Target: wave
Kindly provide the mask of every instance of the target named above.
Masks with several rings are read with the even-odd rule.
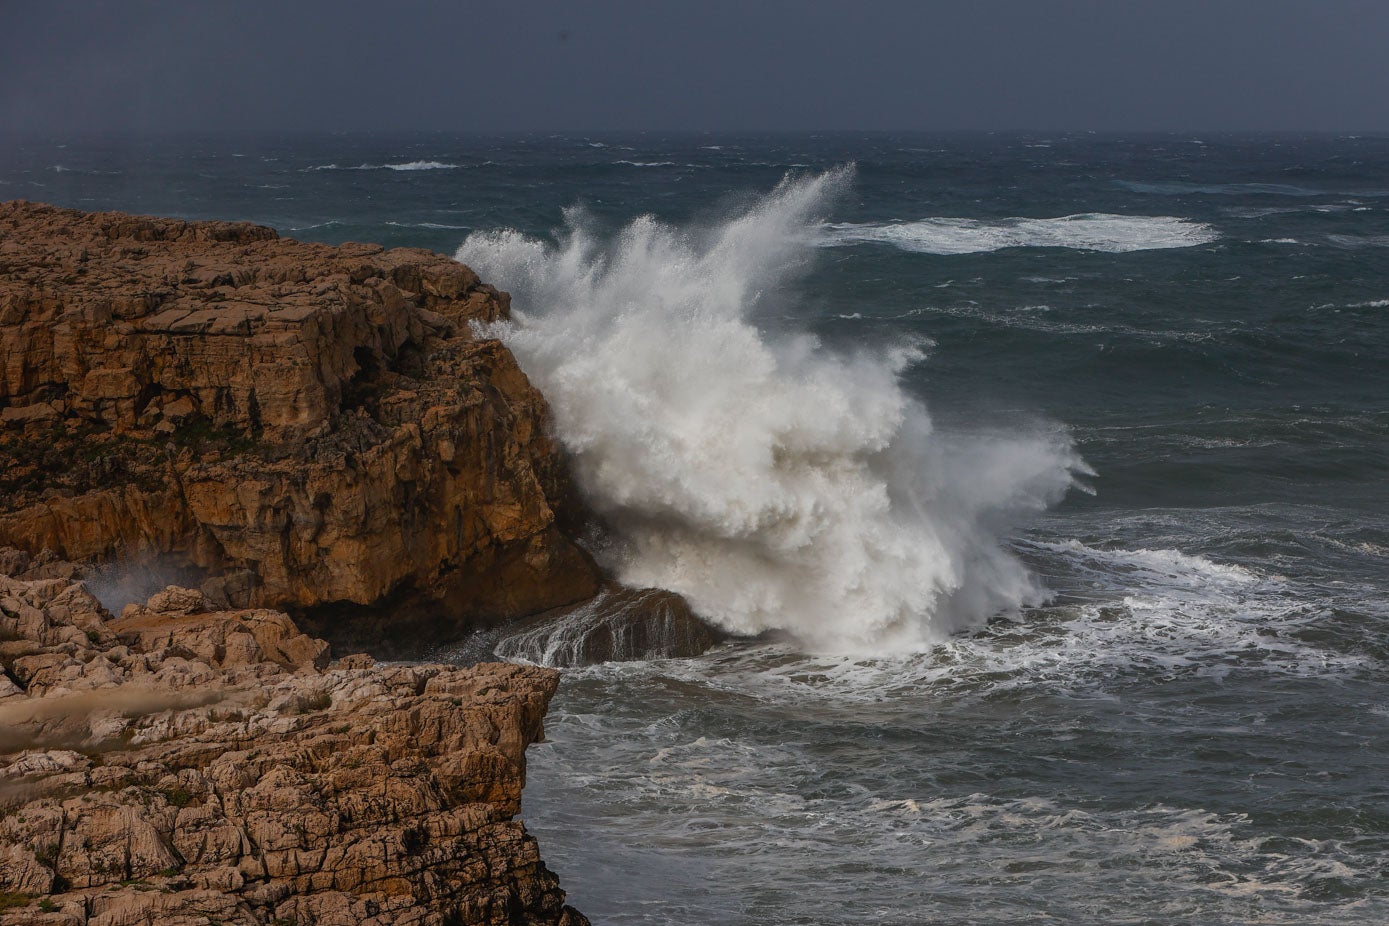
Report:
[[[1327,240],[1336,247],[1351,250],[1355,250],[1372,247],[1379,248],[1389,247],[1389,235],[1380,235],[1360,236],[1339,234],[1327,235]]]
[[[388,220],[381,224],[392,227],[405,228],[420,228],[434,230],[466,230],[474,227],[469,225],[461,225],[427,222],[405,222]],[[349,227],[355,223],[341,220],[327,220],[322,222],[299,226],[289,226],[288,231],[295,232],[336,227]]]
[[[119,170],[105,170],[94,168],[75,168],[60,164],[53,165],[48,169],[56,173],[73,173],[96,176],[118,176],[123,172]]]
[[[1136,923],[1131,910],[1163,910],[1165,923],[1366,923],[1380,921],[1381,843],[1353,829],[1306,838],[1271,837],[1270,826],[1230,807],[1206,808],[1199,778],[1177,801],[1101,799],[1079,772],[1095,759],[1078,745],[1089,725],[1061,719],[1054,704],[1034,709],[1015,725],[985,715],[1008,732],[982,746],[965,731],[942,728],[938,705],[924,706],[915,721],[869,722],[847,718],[836,725],[754,724],[723,737],[698,724],[708,707],[654,715],[648,724],[617,716],[595,698],[583,699],[583,713],[568,706],[583,696],[570,694],[547,717],[547,747],[536,754],[535,778],[547,783],[528,814],[558,866],[577,874],[613,870],[641,873],[605,893],[613,910],[642,909],[641,922],[688,922],[690,906],[716,911],[705,922],[742,922],[748,893],[772,879],[787,898],[763,922],[863,923],[865,910],[882,911],[875,921]],[[929,780],[901,768],[903,731],[931,755]],[[665,687],[617,682],[593,686],[613,700],[655,694],[661,704],[670,696]],[[1225,758],[1245,745],[1238,736],[1197,733]],[[1061,742],[1030,742],[1025,728],[1038,727]],[[574,837],[574,818],[602,821]],[[873,736],[854,741],[840,731],[866,727]],[[644,847],[640,862],[625,854],[633,844]],[[1090,704],[1090,710],[1106,714],[1115,707]],[[1033,764],[1007,759],[1016,750]],[[880,705],[863,707],[876,721]],[[1034,919],[1017,916],[1046,906]],[[661,885],[646,892],[630,885]]]
[[[443,170],[462,169],[464,165],[434,161],[414,161],[405,163],[387,164],[362,164],[354,166],[345,166],[336,164],[316,165],[304,168],[304,171],[330,171],[349,170],[356,171],[379,170],[406,171]]]
[[[1190,247],[1212,242],[1220,236],[1211,226],[1187,219],[1165,216],[1130,216],[1095,213],[1043,219],[1021,218],[986,220],[963,218],[929,218],[914,222],[857,224],[851,223],[828,224],[822,227],[823,245],[838,246],[871,243],[888,244],[907,251],[943,255],[981,253],[1016,247],[1050,247],[1118,253],[1143,250]]]
[[[1255,219],[1278,215],[1309,213],[1326,214],[1365,211],[1374,211],[1369,207],[1364,207],[1353,201],[1341,203],[1316,204],[1297,206],[1271,207],[1228,207],[1220,210],[1231,217]]]
[[[813,259],[812,230],[830,198],[850,181],[848,170],[786,180],[744,212],[711,229],[679,230],[644,216],[605,242],[576,209],[566,212],[567,229],[553,245],[509,230],[470,234],[456,256],[513,293],[517,320],[494,327],[552,403],[559,437],[572,456],[578,485],[614,533],[595,552],[626,584],[667,588],[685,595],[699,613],[738,633],[784,630],[807,648],[843,652],[889,652],[919,649],[992,614],[1043,599],[1041,585],[1000,542],[1018,522],[1061,498],[1084,465],[1058,428],[1003,434],[948,435],[936,432],[925,409],[903,391],[900,374],[923,356],[919,345],[906,343],[875,353],[834,355],[808,334],[764,334],[751,318]]]
[[[1204,184],[1181,181],[1132,181],[1118,180],[1117,184],[1133,192],[1163,195],[1211,194],[1218,195],[1236,195],[1259,194],[1304,197],[1330,195],[1324,192],[1290,185],[1253,182]]]
[[[1216,195],[1248,195],[1255,194],[1298,197],[1339,196],[1389,197],[1389,191],[1381,190],[1337,191],[1319,190],[1285,184],[1255,182],[1202,184],[1183,181],[1135,181],[1117,180],[1117,184],[1133,192],[1148,194],[1167,195],[1211,194]]]
[[[409,222],[387,221],[384,223],[389,226],[411,228],[421,228],[435,230],[466,230],[474,227],[469,225],[462,225],[428,222]]]
[[[1073,541],[1022,541],[1015,545],[1072,589],[1065,602],[1027,613],[1025,621],[995,621],[975,633],[954,636],[923,652],[887,654],[865,659],[861,654],[803,654],[778,643],[726,646],[698,658],[589,666],[567,670],[579,676],[607,678],[664,675],[766,703],[880,703],[908,696],[977,698],[1005,691],[1049,689],[1098,693],[1151,674],[1221,677],[1237,666],[1275,678],[1346,678],[1380,669],[1377,660],[1360,653],[1338,651],[1304,638],[1301,631],[1316,626],[1326,602],[1318,595],[1283,578],[1172,549],[1104,549]]]

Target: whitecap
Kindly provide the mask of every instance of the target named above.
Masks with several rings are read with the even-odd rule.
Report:
[[[434,161],[413,161],[401,163],[377,164],[364,163],[354,166],[344,166],[334,163],[312,166],[302,169],[306,171],[328,171],[347,170],[360,171],[381,170],[404,171],[445,170],[460,169],[463,165]]]
[[[1016,217],[994,220],[940,217],[896,223],[833,223],[822,226],[822,245],[839,246],[872,243],[891,245],[910,252],[943,255],[973,254],[1020,247],[1051,247],[1114,253],[1198,246],[1220,238],[1211,226],[1192,220],[1168,216],[1134,216],[1094,213],[1042,219]]]
[[[287,230],[294,232],[322,228],[338,226],[346,224],[338,220],[330,220],[319,223],[317,223],[301,226],[290,226]]]
[[[473,227],[468,225],[459,225],[429,222],[409,222],[387,221],[386,225],[398,227],[419,228],[438,230],[465,230]]]
[[[460,165],[435,161],[413,161],[400,164],[392,164],[380,165],[386,169],[397,171],[437,170],[446,169],[458,169]]]

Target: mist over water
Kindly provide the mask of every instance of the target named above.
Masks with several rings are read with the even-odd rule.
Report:
[[[1060,499],[1083,464],[1060,429],[1012,434],[945,434],[935,429],[925,407],[905,393],[903,372],[926,357],[911,339],[846,355],[829,350],[811,334],[764,331],[755,322],[759,307],[810,266],[819,220],[854,176],[849,169],[788,178],[748,207],[713,227],[681,230],[644,215],[606,239],[574,208],[556,244],[508,231],[473,233],[456,256],[514,295],[517,321],[494,326],[553,405],[560,438],[575,460],[579,486],[617,535],[600,553],[626,584],[667,588],[684,594],[699,613],[736,632],[788,631],[802,646],[840,651],[896,652],[921,648],[999,612],[1041,602],[1043,588],[1000,542],[1019,521]]]

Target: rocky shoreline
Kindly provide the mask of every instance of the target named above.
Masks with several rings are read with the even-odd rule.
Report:
[[[358,244],[335,247],[280,239],[274,230],[245,223],[196,222],[74,210],[17,201],[0,205],[0,544],[39,558],[130,566],[196,586],[220,607],[277,607],[340,648],[393,657],[419,656],[411,641],[446,642],[476,630],[543,613],[562,614],[615,589],[576,541],[590,518],[571,488],[566,460],[550,431],[550,409],[503,344],[477,326],[509,317],[509,298],[454,261],[429,251]],[[662,623],[675,619],[699,647],[716,639],[677,596],[656,599]],[[600,646],[585,650],[598,656],[631,655]]]
[[[301,634],[287,615],[269,610],[220,611],[197,590],[170,588],[113,619],[79,583],[61,579],[20,580],[0,575],[0,923],[53,926],[148,924],[583,924],[519,820],[526,747],[543,736],[543,715],[558,682],[555,670],[511,665],[382,665],[363,655],[330,662],[327,643]]]
[[[7,464],[0,482],[0,544],[77,561],[141,555],[194,571],[209,597],[231,607],[286,607],[307,615],[320,606],[380,606],[389,599],[397,612],[434,606],[458,624],[494,623],[587,599],[599,590],[598,570],[561,529],[567,497],[563,460],[545,428],[549,409],[499,341],[475,335],[471,324],[506,317],[509,300],[461,265],[431,252],[364,245],[324,246],[279,239],[272,230],[242,223],[184,222],[8,202],[0,207],[0,443]]]
[[[566,459],[550,433],[548,407],[504,345],[480,327],[508,316],[510,300],[462,265],[426,250],[300,243],[247,223],[189,222],[12,202],[0,204],[0,924],[142,924],[582,924],[519,821],[525,747],[540,738],[556,671],[519,665],[381,664],[372,657],[416,659],[432,645],[508,631],[494,651],[556,664],[702,652],[720,639],[676,594],[615,586],[574,539],[594,526],[570,487]]]

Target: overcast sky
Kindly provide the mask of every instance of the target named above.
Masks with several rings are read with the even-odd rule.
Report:
[[[763,130],[804,129],[1389,130],[1389,0],[738,0],[482,0],[428,3],[411,0],[214,0],[75,2],[68,0],[0,0],[0,130],[23,134],[88,130],[145,133],[185,130]]]

